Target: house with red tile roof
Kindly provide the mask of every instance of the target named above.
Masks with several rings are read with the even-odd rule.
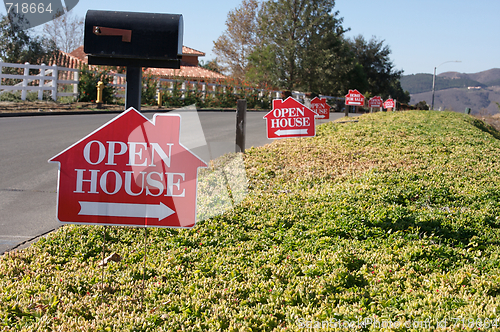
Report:
[[[202,52],[189,47],[183,46],[182,53],[181,65],[180,69],[152,68],[145,68],[144,72],[158,77],[171,79],[175,78],[179,78],[196,81],[212,81],[229,79],[228,77],[222,74],[200,67],[198,58],[206,54]],[[88,64],[88,59],[87,55],[84,51],[82,45],[69,54],[61,51],[61,60],[57,61],[59,65],[73,68],[77,68],[83,64]]]

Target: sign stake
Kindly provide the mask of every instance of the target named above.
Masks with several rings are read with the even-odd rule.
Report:
[[[142,293],[141,306],[143,305],[144,301],[144,296],[145,282],[146,264],[147,246],[147,225],[145,225],[144,230],[145,230],[144,235],[144,249],[143,268],[143,272],[142,289]]]
[[[102,259],[101,266],[102,264],[101,283],[101,305],[103,302],[104,298],[105,284],[104,280],[105,266],[104,262],[105,260],[105,256],[106,236],[106,227],[108,226],[103,226],[103,240],[102,255]]]

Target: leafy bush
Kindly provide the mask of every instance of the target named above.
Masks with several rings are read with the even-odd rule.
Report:
[[[141,104],[150,105],[155,105],[157,104],[156,95],[157,95],[156,90],[157,92],[157,82],[155,78],[151,75],[143,75],[142,80],[142,86],[143,84],[141,95]]]
[[[163,105],[174,108],[175,107],[180,107],[184,106],[182,98],[181,85],[182,84],[178,81],[174,81],[173,84],[172,90],[168,92],[163,92]]]
[[[8,91],[1,94],[0,95],[0,101],[6,101],[15,102],[22,101],[21,96],[21,92],[12,92]]]
[[[181,107],[195,104],[199,108],[235,108],[238,99],[247,99],[248,108],[254,108],[269,109],[271,105],[271,99],[265,96],[261,97],[258,90],[248,88],[235,94],[233,85],[229,84],[225,86],[218,86],[214,93],[212,90],[204,92],[200,90],[200,85],[196,84],[193,86],[186,86],[186,91],[182,91],[182,81],[175,81],[173,84],[173,90],[165,91],[168,87],[163,86],[163,106],[175,108],[176,107]]]
[[[80,80],[78,86],[78,101],[83,102],[95,102],[97,99],[97,85],[100,80],[104,83],[103,96],[103,103],[110,104],[114,102],[114,88],[110,85],[111,81],[111,77],[106,74],[109,73],[105,70],[97,71],[90,70],[87,66],[81,69],[80,74]]]
[[[18,91],[14,92],[5,92],[1,94],[0,95],[0,101],[4,101],[21,102],[22,100],[22,96],[21,91]],[[38,92],[32,91],[27,91],[26,98],[27,101],[38,101]],[[52,100],[51,93],[50,91],[44,91],[43,94],[42,100]]]
[[[422,101],[418,102],[415,106],[415,109],[418,110],[429,110],[429,106],[426,101]]]

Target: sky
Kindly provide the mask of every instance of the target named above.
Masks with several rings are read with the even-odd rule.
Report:
[[[390,56],[397,70],[403,70],[404,75],[423,73],[433,73],[436,66],[437,74],[448,71],[456,71],[462,73],[474,73],[500,67],[500,1],[496,0],[420,0],[416,1],[398,0],[383,0],[379,1],[367,0],[336,0],[334,9],[343,20],[343,27],[351,29],[346,35],[350,38],[361,34],[367,39],[374,37],[388,45],[392,52]],[[182,14],[184,21],[184,45],[206,53],[202,60],[206,61],[216,58],[212,51],[213,43],[226,29],[225,23],[228,12],[236,8],[241,4],[241,0],[219,0],[215,1],[199,0],[142,0],[80,0],[72,12],[78,16],[84,17],[88,9]],[[1,14],[6,15],[5,7],[2,7]]]

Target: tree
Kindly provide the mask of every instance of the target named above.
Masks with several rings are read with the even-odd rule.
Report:
[[[200,60],[200,62],[199,66],[206,69],[219,73],[223,72],[222,71],[217,59],[213,59],[215,60],[210,60],[205,62],[202,60]]]
[[[43,31],[47,38],[53,42],[57,47],[60,50],[67,53],[71,52],[83,44],[83,37],[84,19],[69,12],[45,24],[43,28]]]
[[[348,41],[357,63],[362,66],[363,72],[354,73],[354,76],[358,76],[358,82],[364,81],[364,85],[358,85],[357,89],[361,91],[372,93],[374,95],[379,95],[385,98],[391,96],[401,102],[405,103],[409,102],[409,93],[404,91],[401,87],[400,83],[400,79],[402,72],[394,69],[394,65],[389,56],[391,52],[389,46],[385,45],[383,40],[379,40],[373,37],[367,42],[363,36],[360,35]]]
[[[429,106],[426,101],[420,101],[415,105],[415,109],[418,110],[429,110]]]
[[[410,93],[408,91],[404,91],[401,86],[400,81],[399,79],[392,81],[389,88],[389,92],[388,96],[390,96],[393,98],[397,99],[398,102],[402,103],[409,104],[411,97]]]
[[[300,89],[305,89],[316,93],[337,90],[329,82],[332,77],[337,76],[347,71],[345,66],[350,66],[346,57],[348,49],[343,46],[341,37],[345,31],[341,25],[342,19],[337,18],[339,12],[333,12],[335,0],[269,0],[263,4],[259,13],[258,42],[250,58],[251,62],[249,77],[259,83],[264,83],[289,90]]]
[[[320,94],[338,96],[343,96],[349,88],[356,85],[357,76],[351,74],[363,70],[353,60],[352,54],[348,46],[344,41],[342,37],[344,30],[342,29],[340,33],[338,32],[323,40],[323,46],[318,47],[321,43],[311,45],[311,53],[304,58],[303,65],[304,69],[301,76],[302,90],[311,92],[314,94]]]
[[[257,16],[258,0],[243,0],[242,4],[237,8],[229,12],[226,22],[227,28],[214,44],[213,52],[217,55],[219,61],[220,69],[226,72],[228,71],[232,77],[238,80],[243,80],[248,68],[248,58],[254,49],[257,24],[256,20]]]
[[[38,64],[43,62],[47,62],[48,58],[52,57],[56,50],[55,45],[50,41],[42,37],[33,37],[28,31],[23,30],[6,16],[0,16],[0,26],[1,30],[0,35],[0,58],[3,62],[12,63],[23,63],[28,62],[34,64]],[[12,69],[14,68],[5,68],[4,70]]]

